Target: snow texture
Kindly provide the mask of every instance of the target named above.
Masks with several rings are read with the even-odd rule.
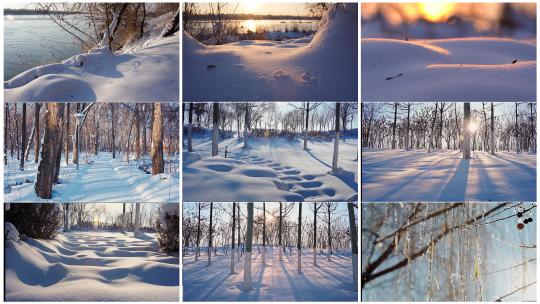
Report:
[[[202,256],[196,262],[193,255],[183,257],[183,301],[190,301],[287,301],[291,302],[300,301],[343,301],[354,302],[358,301],[358,293],[354,291],[352,276],[352,263],[350,253],[346,255],[332,255],[332,259],[329,263],[325,254],[318,254],[317,260],[318,266],[313,267],[313,251],[309,249],[302,249],[302,274],[297,274],[297,255],[295,250],[292,255],[285,253],[281,262],[278,258],[277,248],[267,247],[266,260],[266,265],[262,265],[262,246],[259,252],[255,246],[252,253],[252,291],[244,291],[244,257],[238,262],[235,255],[235,274],[230,275],[230,255],[224,255],[212,256],[212,266],[207,267],[206,256]]]
[[[357,101],[358,73],[357,45],[358,29],[358,5],[353,3],[334,5],[326,12],[320,22],[318,31],[310,38],[288,39],[281,41],[248,40],[221,45],[204,46],[184,31],[183,35],[183,100],[188,101],[258,101],[287,101],[300,100],[323,101]]]
[[[79,231],[66,233],[60,232],[56,239],[48,241],[28,238],[18,244],[8,240],[5,252],[5,300],[10,301],[164,301],[174,302],[179,299],[179,257],[170,256],[157,252],[156,236],[149,234],[143,234],[137,239],[130,233],[126,234],[100,231]]]
[[[4,97],[6,102],[46,102],[55,101],[59,102],[76,101],[122,102],[126,101],[135,102],[177,102],[179,98],[179,39],[178,35],[165,38],[159,36],[163,21],[150,23],[153,27],[148,35],[116,52],[111,52],[106,45],[89,50],[86,54],[75,55],[61,62],[35,67],[20,74],[8,81],[4,82]]]
[[[464,160],[460,151],[443,150],[430,153],[423,151],[386,150],[365,149],[362,153],[362,201],[446,201],[450,202],[469,201],[536,201],[536,155],[528,154],[521,154],[499,151],[493,156],[486,152],[480,151],[472,152],[471,160]]]
[[[37,164],[30,160],[25,166],[25,171],[11,170],[6,170],[4,174],[5,186],[5,192],[4,197],[6,202],[45,202],[49,201],[60,202],[177,202],[179,198],[179,173],[151,175],[137,169],[137,161],[126,162],[121,160],[119,154],[115,160],[109,152],[100,152],[98,156],[94,156],[89,162],[81,162],[79,171],[75,170],[77,165],[71,164],[66,167],[64,159],[61,163],[60,184],[53,185],[53,197],[49,200],[39,199],[34,190],[34,185],[37,168]],[[84,159],[84,153],[80,157]]]
[[[362,97],[364,101],[469,101],[473,100],[506,101],[536,101],[536,41],[501,38],[462,38],[406,41],[393,39],[367,38],[362,40]]]
[[[303,150],[303,142],[298,140],[288,141],[283,138],[249,138],[250,149],[243,149],[243,142],[233,138],[220,142],[220,155],[215,157],[209,157],[211,141],[207,138],[193,138],[193,153],[183,152],[183,200],[188,202],[270,201],[357,201],[358,178],[357,139],[349,139],[340,143],[339,173],[335,175],[331,172],[331,166],[333,151],[333,141],[308,141],[309,150]],[[227,158],[224,158],[223,146],[227,146]]]
[[[4,229],[5,240],[6,242],[8,241],[19,242],[20,238],[19,232],[13,224],[9,222],[5,222]]]

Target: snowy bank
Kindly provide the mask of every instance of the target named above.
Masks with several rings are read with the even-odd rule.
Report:
[[[197,41],[184,31],[183,36],[183,97],[184,101],[212,101],[216,100],[235,101],[255,100],[272,101],[308,100],[315,101],[357,101],[358,71],[357,41],[358,33],[358,4],[346,3],[331,7],[322,18],[317,33],[312,37],[285,40],[280,42],[248,40],[222,45],[205,46]]]
[[[179,299],[179,261],[177,257],[157,253],[155,236],[148,234],[138,239],[129,234],[106,232],[86,231],[77,232],[60,233],[54,240],[48,241],[28,238],[18,243],[8,240],[5,249],[5,299],[9,301],[166,301],[173,302]]]
[[[20,74],[8,81],[4,82],[4,97],[7,102],[81,101],[120,102],[128,101],[133,102],[177,102],[179,98],[179,41],[178,34],[168,37],[159,37],[162,22],[150,21],[151,32],[139,40],[113,53],[105,46],[93,48],[88,53],[76,55],[61,62],[36,67]]]
[[[369,38],[362,40],[362,100],[367,101],[483,101],[536,101],[536,42],[499,38],[463,38],[408,41],[391,39]]]

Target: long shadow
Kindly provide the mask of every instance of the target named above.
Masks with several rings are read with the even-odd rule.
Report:
[[[499,155],[495,155],[494,157],[510,163],[518,167],[524,171],[528,174],[534,177],[536,177],[536,168],[532,168],[524,164],[514,161],[510,160]]]
[[[349,171],[342,169],[344,168],[339,168],[339,171],[333,175],[335,176],[356,192],[358,191],[358,184],[359,183],[355,182],[354,176],[354,172]]]
[[[441,192],[440,196],[438,198],[439,201],[464,201],[465,199],[469,172],[470,160],[462,158],[452,177]]]
[[[323,161],[312,153],[310,149],[306,150],[305,149],[306,153],[307,153],[313,158],[318,161],[325,166],[331,169],[332,167],[330,165]]]

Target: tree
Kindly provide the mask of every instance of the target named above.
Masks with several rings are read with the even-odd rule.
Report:
[[[397,117],[398,107],[398,103],[394,103],[394,115],[392,131],[392,149],[395,149],[396,147],[396,133]]]
[[[201,203],[198,203],[198,216],[197,225],[196,244],[196,252],[195,259],[198,260],[198,256],[200,255],[200,242],[201,224]]]
[[[246,242],[245,246],[246,252],[245,251],[244,274],[244,290],[247,291],[251,290],[252,286],[251,285],[251,256],[252,250],[253,228],[253,213],[254,203],[247,203],[247,221]]]
[[[64,214],[63,218],[64,224],[64,229],[63,227],[64,232],[68,232],[69,230],[69,219],[70,215],[69,210],[69,203],[65,203],[63,204],[64,210]]]
[[[495,155],[495,130],[494,123],[495,125],[494,109],[494,105],[492,101],[491,103],[491,113],[490,136],[490,153],[491,155]]]
[[[249,116],[250,108],[249,104],[246,101],[245,106],[245,113],[244,132],[244,144],[243,148],[249,148],[248,139],[248,132],[250,124],[250,120]]]
[[[154,106],[153,124],[152,133],[152,144],[151,148],[152,160],[152,175],[164,173],[163,147],[163,126],[162,107],[162,103],[155,103]]]
[[[302,241],[301,237],[302,229],[301,230],[302,224],[302,204],[300,201],[298,204],[299,209],[298,210],[298,229],[297,243],[298,257],[297,268],[298,274],[301,274],[301,247]]]
[[[161,34],[162,37],[167,37],[171,36],[178,31],[179,31],[179,21],[180,7],[179,7],[175,14],[172,17],[168,22],[164,28]]]
[[[67,115],[66,114],[65,131],[65,140],[66,138],[65,145],[65,153],[64,151],[66,164],[67,166],[69,163],[70,140],[70,133],[69,135],[70,129],[70,103],[67,103],[67,107],[66,111]]]
[[[334,146],[333,159],[332,166],[332,170],[335,174],[338,167],[338,156],[339,152],[340,122],[339,124],[340,118],[340,103],[336,103],[336,107],[335,128],[335,133]]]
[[[9,105],[8,103],[4,103],[5,110],[4,115],[4,165],[7,166],[8,142],[8,135],[9,115]],[[35,161],[37,162],[38,157],[36,157]]]
[[[134,112],[135,120],[135,132],[134,136],[135,140],[135,152],[136,160],[139,161],[141,154],[141,133],[140,131],[141,125],[140,104],[135,104]],[[128,161],[129,159],[129,154],[128,156]]]
[[[59,156],[61,152],[61,133],[62,119],[64,108],[64,104],[60,103],[46,103],[47,108],[44,140],[41,151],[41,159],[38,166],[38,172],[34,188],[37,196],[43,199],[50,199],[52,196],[52,188],[57,176],[57,164],[59,167]]]
[[[136,235],[139,231],[141,222],[140,221],[140,203],[136,203],[135,219],[135,223],[134,232]]]
[[[262,234],[263,240],[262,238],[263,244],[262,263],[263,267],[264,267],[266,263],[265,263],[266,245],[266,213],[265,202],[263,202],[263,229]]]
[[[353,284],[356,291],[358,286],[358,246],[357,229],[354,211],[354,203],[347,203],[350,233],[351,237],[352,258],[353,278]]]
[[[211,266],[211,258],[212,246],[213,228],[213,221],[212,223],[213,217],[213,203],[210,203],[210,219],[209,228],[208,247],[208,262],[207,266]]]
[[[329,262],[331,261],[332,247],[332,241],[331,226],[332,222],[331,219],[331,215],[337,208],[337,204],[335,203],[323,203],[326,208],[327,217],[326,221],[327,225],[327,242],[328,240],[327,257]]]
[[[22,114],[21,135],[21,144],[22,150],[21,148],[20,165],[20,171],[24,171],[25,156],[26,138],[27,140],[26,129],[26,112],[27,104],[23,102],[22,107]]]
[[[35,103],[34,116],[34,124],[35,128],[34,135],[34,163],[38,163],[39,159],[40,141],[40,122],[39,117],[40,113],[41,105],[40,103]]]
[[[515,105],[515,132],[516,150],[516,154],[519,154],[520,152],[519,139],[519,131],[518,112],[518,107],[519,103],[516,102]]]
[[[234,268],[234,255],[235,239],[235,235],[236,215],[236,207],[234,202],[233,201],[232,208],[233,209],[232,216],[232,231],[231,250],[231,274],[235,273]]]
[[[188,128],[188,152],[192,152],[192,137],[193,119],[193,102],[190,102],[189,105],[189,109]]]
[[[470,103],[466,102],[465,104],[464,102],[464,119],[463,130],[464,134],[463,145],[463,159],[470,159],[470,126],[469,128],[470,122]]]
[[[304,150],[308,150],[307,144],[309,128],[309,115],[310,111],[311,111],[318,107],[321,103],[315,103],[310,106],[310,102],[306,102],[305,109],[305,120],[304,139]]]
[[[313,211],[314,217],[313,224],[314,226],[313,231],[314,235],[313,242],[313,260],[314,266],[317,266],[317,220],[317,214],[318,210],[324,205],[317,205],[317,203],[314,203]]]
[[[213,104],[213,121],[212,142],[212,156],[217,156],[218,154],[218,143],[219,129],[218,125],[219,121],[219,103],[215,102]]]

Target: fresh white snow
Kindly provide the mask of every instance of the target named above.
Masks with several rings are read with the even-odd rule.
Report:
[[[158,36],[167,19],[158,17],[150,22],[150,32],[139,40],[114,53],[109,50],[107,46],[92,48],[88,53],[76,55],[61,62],[35,67],[16,76],[10,80],[4,82],[4,100],[10,102],[38,101],[36,102],[61,101],[140,102],[179,102],[179,34],[165,38]]]
[[[524,153],[518,155],[514,152],[498,151],[495,156],[483,151],[472,152],[471,160],[463,160],[461,151],[443,150],[428,153],[424,150],[406,151],[402,150],[364,149],[362,153],[362,201],[501,201],[536,201],[536,155]]]
[[[5,299],[9,301],[165,301],[174,302],[179,300],[179,258],[158,252],[154,234],[141,234],[137,238],[131,233],[96,231],[74,231],[65,233],[61,232],[54,240],[47,241],[28,238],[17,243],[11,240],[5,242]]]
[[[10,160],[12,164],[8,166],[4,173],[4,197],[6,202],[44,202],[48,201],[63,202],[177,202],[179,198],[179,170],[174,168],[172,173],[165,173],[152,176],[139,169],[136,161],[132,160],[129,164],[118,154],[116,158],[112,159],[112,153],[106,152],[101,152],[96,156],[91,156],[88,162],[84,162],[84,154],[81,155],[81,162],[79,171],[76,170],[76,164],[71,163],[67,166],[62,158],[60,173],[60,184],[53,185],[53,196],[51,200],[39,199],[34,190],[34,184],[38,165],[30,160],[25,166],[25,171],[19,171],[16,160]]]
[[[289,141],[284,138],[249,138],[250,148],[244,149],[243,142],[234,137],[220,142],[219,156],[210,157],[211,140],[207,137],[199,137],[193,139],[193,153],[183,153],[183,200],[193,202],[218,201],[355,201],[357,197],[358,179],[358,156],[357,139],[347,138],[345,142],[340,141],[339,165],[340,169],[337,175],[332,174],[331,168],[333,151],[333,140],[308,140],[308,150],[303,150],[303,141],[296,139]],[[227,158],[224,158],[225,145],[227,148]]]
[[[313,251],[309,249],[302,249],[302,274],[297,274],[297,255],[295,249],[291,256],[288,252],[283,255],[283,261],[279,261],[277,248],[267,247],[265,265],[262,264],[262,246],[259,251],[254,245],[252,255],[252,262],[251,266],[252,290],[244,292],[244,256],[238,261],[235,253],[235,274],[230,274],[230,255],[225,255],[218,250],[218,256],[212,256],[212,266],[207,266],[206,257],[203,252],[197,262],[192,255],[184,256],[182,273],[183,301],[287,301],[291,302],[302,301],[329,301],[333,302],[342,301],[354,302],[358,301],[358,293],[354,291],[352,276],[352,263],[350,253],[346,255],[332,255],[330,263],[327,259],[326,254],[318,254],[317,267],[313,267]]]
[[[501,101],[536,101],[536,41],[504,38],[468,38],[417,40],[412,41],[377,38],[362,39],[362,66],[362,100],[367,101],[462,101],[480,100]]]
[[[184,31],[183,36],[183,99],[189,101],[212,101],[216,100],[239,101],[251,100],[270,101],[308,100],[315,101],[357,101],[358,73],[358,42],[358,4],[346,3],[331,7],[325,14],[319,24],[319,28],[314,36],[280,41],[247,40],[228,44],[205,46],[197,41]]]

